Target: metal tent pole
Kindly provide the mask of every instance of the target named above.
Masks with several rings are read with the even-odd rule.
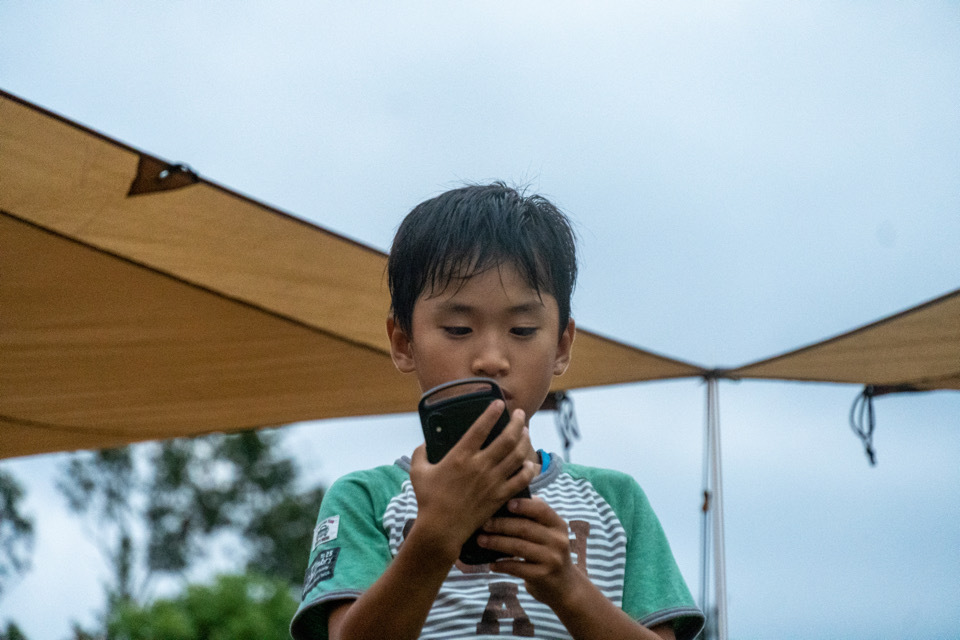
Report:
[[[701,510],[700,553],[700,593],[699,604],[708,621],[701,637],[704,640],[712,640],[714,635],[711,631],[713,614],[710,610],[711,592],[710,587],[711,531],[710,523],[711,505],[711,430],[710,426],[709,389],[708,385],[707,404],[705,408],[702,473],[703,500]]]
[[[719,640],[727,640],[727,617],[722,475],[719,417],[719,405],[716,376],[706,376],[706,413],[704,443],[704,466],[703,470],[704,496],[701,535],[701,606],[708,619],[703,638],[715,638]],[[714,605],[712,610],[709,602],[711,558],[712,564]]]

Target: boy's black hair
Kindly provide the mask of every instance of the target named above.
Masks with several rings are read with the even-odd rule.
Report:
[[[419,204],[405,218],[397,231],[388,260],[388,282],[392,300],[391,309],[396,325],[411,337],[414,303],[425,292],[438,294],[454,281],[462,282],[474,275],[504,263],[512,264],[536,292],[546,291],[557,299],[559,310],[560,333],[566,328],[570,315],[570,300],[577,274],[574,232],[566,216],[546,198],[538,195],[526,195],[500,182],[487,185],[473,185],[451,190]]]

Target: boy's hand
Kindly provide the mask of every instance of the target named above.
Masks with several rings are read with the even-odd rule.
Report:
[[[525,581],[527,591],[534,597],[555,610],[571,597],[580,586],[581,579],[587,579],[585,574],[577,569],[572,562],[568,525],[546,502],[539,498],[519,498],[510,500],[508,509],[523,518],[493,518],[483,525],[484,532],[478,539],[480,546],[503,552],[515,558],[500,560],[490,565],[492,571],[512,575]]]
[[[414,527],[420,535],[429,535],[438,547],[455,559],[462,545],[472,533],[491,517],[500,506],[530,483],[535,474],[534,464],[527,459],[527,452],[532,450],[525,425],[523,410],[515,410],[503,432],[485,449],[480,449],[505,406],[501,399],[491,404],[450,451],[436,465],[428,462],[424,444],[414,451],[411,462],[410,476],[418,504],[418,515]]]
[[[483,526],[484,532],[478,539],[480,546],[509,554],[513,557],[489,564],[491,571],[512,575],[524,580],[527,593],[551,608],[558,616],[571,636],[588,640],[616,638],[643,640],[675,640],[675,635],[670,622],[651,628],[643,627],[605,597],[590,580],[585,571],[578,569],[572,562],[567,523],[542,499],[535,497],[530,499],[516,498],[509,501],[508,509],[522,518],[492,518]]]

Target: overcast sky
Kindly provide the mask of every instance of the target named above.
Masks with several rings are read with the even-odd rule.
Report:
[[[382,250],[402,217],[417,202],[462,182],[498,179],[528,184],[569,212],[581,234],[582,275],[572,308],[579,325],[631,344],[710,367],[739,365],[821,340],[960,288],[960,6],[955,2],[876,3],[686,2],[403,2],[34,3],[0,0],[0,88],[152,154],[189,165],[206,178]],[[960,638],[960,393],[940,392],[878,398],[877,467],[871,468],[846,422],[855,386],[744,381],[719,384],[725,477],[730,638]],[[573,393],[584,438],[573,450],[573,461],[621,469],[637,477],[657,509],[692,592],[699,592],[698,552],[704,385],[678,380]],[[51,455],[2,463],[30,487],[28,509],[39,521],[33,571],[0,600],[0,624],[14,618],[33,639],[66,637],[71,620],[89,621],[102,604],[103,566],[53,488],[54,471],[66,456]],[[310,478],[330,482],[346,471],[391,461],[418,444],[419,424],[410,416],[300,424],[285,429]],[[558,450],[550,416],[536,416],[531,434],[536,445]]]

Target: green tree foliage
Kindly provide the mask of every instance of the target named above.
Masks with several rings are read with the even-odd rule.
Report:
[[[21,512],[24,490],[13,475],[0,469],[0,598],[11,580],[23,573],[29,568],[34,536],[33,521]],[[12,631],[8,628],[7,633],[0,637],[16,638],[19,632],[14,626]]]
[[[284,580],[292,586],[299,588],[302,584],[306,567],[307,553],[310,548],[318,508],[323,496],[323,488],[317,487],[301,494],[284,496],[267,510],[255,515],[249,522],[245,531],[245,539],[250,543],[250,559],[247,566],[248,570],[255,570]]]
[[[133,447],[124,447],[74,455],[67,464],[64,475],[57,483],[58,488],[65,497],[71,510],[89,517],[96,535],[92,536],[110,565],[116,583],[107,588],[108,603],[132,599],[134,587],[134,528],[137,515],[134,498],[142,490],[144,485],[136,470]]]
[[[26,637],[15,623],[9,622],[5,630],[0,630],[0,640],[27,640]]]
[[[287,589],[299,587],[302,582],[316,514],[323,492],[319,486],[302,491],[298,489],[298,468],[292,459],[282,454],[277,432],[253,431],[229,435],[216,435],[76,454],[65,467],[59,486],[71,509],[94,524],[93,532],[113,572],[113,584],[107,586],[107,620],[112,620],[118,611],[150,611],[151,620],[169,619],[174,625],[173,601],[166,601],[156,610],[138,605],[147,599],[151,578],[159,574],[184,576],[195,563],[203,559],[217,535],[230,535],[245,546],[245,556],[237,559],[237,569],[247,566],[284,583]],[[222,584],[219,594],[228,594]]]
[[[109,637],[119,640],[288,640],[288,625],[297,606],[286,581],[249,573],[242,575],[219,576],[212,585],[190,585],[180,597],[172,599],[162,599],[145,606],[129,603],[119,606],[107,624]]]

